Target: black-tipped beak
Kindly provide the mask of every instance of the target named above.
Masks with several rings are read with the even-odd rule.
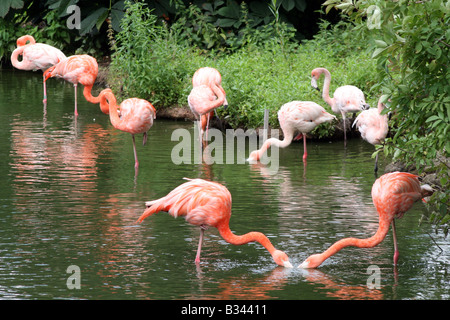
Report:
[[[224,104],[223,107],[225,111],[228,107],[228,104]]]

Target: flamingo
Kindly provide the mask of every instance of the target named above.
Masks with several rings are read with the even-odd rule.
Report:
[[[12,65],[16,68],[22,70],[39,70],[43,71],[63,60],[67,58],[61,50],[49,45],[41,43],[36,43],[35,39],[30,35],[25,35],[17,39],[17,48],[12,52],[11,59]],[[43,78],[43,86],[44,96],[43,103],[47,102],[46,84]],[[17,58],[22,54],[22,59],[20,62]]]
[[[203,85],[194,86],[190,93],[188,97],[188,101],[190,108],[197,120],[201,121],[201,120],[204,115],[208,115],[208,123],[209,121],[210,114],[215,109],[223,105],[226,101],[225,94],[224,90],[215,83],[210,83],[210,85],[201,84]],[[199,127],[200,140],[203,136],[203,127]]]
[[[192,80],[193,87],[202,85],[206,85],[210,86],[214,84],[220,88],[225,95],[225,91],[221,85],[222,80],[220,72],[216,69],[211,67],[202,67],[197,70],[194,74]],[[210,111],[207,115],[203,115],[201,118],[201,126],[203,131],[208,130],[210,118],[214,115],[214,111]],[[226,110],[228,103],[225,96],[225,99],[223,105]]]
[[[84,86],[83,94],[87,101],[96,104],[100,102],[100,96],[96,97],[92,97],[91,91],[96,79],[98,72],[98,65],[96,59],[88,55],[73,55],[46,70],[44,73],[45,82],[49,78],[54,77],[58,77],[70,82],[73,83],[75,91],[75,115],[78,116],[77,107],[77,88],[78,82]]]
[[[108,109],[111,123],[116,129],[132,134],[133,147],[135,160],[135,169],[137,173],[139,165],[136,148],[135,139],[135,134],[143,133],[143,145],[145,145],[147,140],[149,130],[153,124],[153,120],[156,119],[156,111],[152,104],[144,99],[134,98],[125,99],[118,107],[117,104],[116,98],[111,89],[105,89],[99,94],[101,109],[105,114]],[[120,109],[120,116],[117,108],[119,107]]]
[[[375,247],[384,240],[389,230],[389,225],[392,225],[394,244],[394,265],[397,264],[399,255],[396,236],[395,225],[395,219],[403,216],[405,212],[409,210],[416,201],[432,194],[434,190],[428,185],[420,185],[418,178],[415,174],[401,172],[391,172],[384,175],[377,179],[372,188],[372,198],[379,215],[379,226],[377,232],[371,237],[366,239],[346,238],[339,240],[322,253],[309,256],[303,263],[299,265],[299,268],[316,268],[322,264],[325,260],[347,246],[353,246],[361,248],[368,248]]]
[[[315,89],[319,90],[318,88],[317,81],[323,73],[325,77],[322,96],[325,102],[330,105],[334,113],[342,115],[344,128],[344,146],[346,146],[346,113],[355,113],[369,108],[370,106],[365,101],[364,93],[357,87],[350,85],[341,86],[336,89],[333,95],[333,99],[329,97],[329,88],[331,80],[331,74],[326,68],[317,68],[311,71],[311,84]]]
[[[252,152],[247,161],[258,161],[269,147],[273,145],[283,148],[289,146],[293,139],[297,140],[303,137],[304,150],[303,161],[307,160],[306,133],[311,131],[317,126],[325,122],[329,122],[336,118],[335,116],[325,111],[325,109],[316,103],[309,101],[293,101],[283,105],[278,112],[278,118],[284,137],[282,141],[278,139],[274,138],[267,139],[261,148]],[[294,132],[299,132],[301,133],[294,138]]]
[[[373,145],[377,145],[382,143],[386,137],[388,133],[388,114],[381,115],[384,108],[384,104],[382,102],[382,97],[380,97],[377,107],[362,111],[357,117],[354,122],[352,126],[356,126],[360,132],[363,139]],[[374,168],[375,174],[378,170],[378,152],[375,161],[375,166]]]
[[[240,236],[236,235],[230,230],[229,223],[231,215],[231,195],[226,187],[218,183],[200,179],[185,179],[189,181],[178,186],[167,195],[157,200],[146,202],[147,208],[137,221],[139,224],[146,218],[157,212],[164,211],[168,212],[173,217],[183,216],[188,223],[200,227],[200,237],[195,261],[196,265],[200,263],[200,256],[204,232],[209,227],[213,227],[217,228],[221,236],[229,243],[235,245],[240,245],[255,241],[258,242],[268,250],[277,264],[288,268],[292,267],[288,257],[283,251],[276,250],[270,241],[263,233],[257,232],[250,232]]]

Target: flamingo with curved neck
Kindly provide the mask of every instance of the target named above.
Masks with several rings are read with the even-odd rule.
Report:
[[[310,132],[317,126],[325,122],[329,122],[337,118],[324,110],[326,109],[315,103],[308,101],[293,101],[283,105],[278,112],[279,123],[284,135],[283,140],[281,140],[274,138],[267,139],[259,150],[253,151],[249,156],[248,161],[258,161],[269,147],[274,146],[281,148],[285,148],[291,144],[292,140],[303,138],[304,149],[303,160],[305,162],[307,158],[306,133]],[[294,138],[295,132],[299,132],[301,133]]]
[[[221,85],[222,79],[220,72],[216,69],[211,67],[204,67],[197,69],[192,78],[193,88],[202,85],[206,85],[211,87],[214,84],[220,89],[222,90],[224,95],[225,95],[225,91]],[[201,126],[202,130],[207,132],[209,126],[210,118],[214,115],[214,111],[211,111],[205,115],[201,115]],[[225,97],[223,104],[224,109],[228,108],[228,103]]]
[[[21,70],[40,70],[44,72],[46,69],[67,58],[61,50],[49,45],[41,43],[36,43],[35,39],[30,35],[25,35],[17,39],[17,48],[11,53],[11,62],[14,67]],[[47,96],[45,78],[43,76],[43,85],[44,97],[43,102],[47,103]],[[22,60],[19,62],[19,56],[22,56]]]
[[[292,266],[286,253],[275,248],[267,237],[262,232],[252,232],[242,235],[235,235],[230,229],[229,224],[231,216],[231,195],[227,188],[219,183],[208,181],[201,179],[187,179],[189,181],[182,184],[173,190],[167,195],[157,200],[146,202],[147,208],[137,221],[139,224],[146,218],[161,211],[165,211],[175,218],[181,216],[185,218],[188,223],[200,227],[200,235],[195,262],[197,265],[200,261],[200,256],[204,232],[205,228],[212,227],[217,228],[221,236],[229,243],[235,245],[242,245],[251,242],[257,242],[264,246],[278,265],[291,268]]]
[[[75,91],[75,115],[78,116],[77,105],[77,87],[78,83],[84,85],[83,94],[87,101],[96,104],[100,102],[100,96],[96,97],[92,96],[91,91],[97,77],[98,71],[98,65],[96,59],[88,55],[73,55],[46,70],[44,73],[45,82],[48,78],[55,77],[62,78],[67,81],[73,83]]]
[[[352,126],[356,126],[361,135],[363,139],[373,145],[382,144],[388,133],[388,114],[381,114],[385,107],[382,101],[382,97],[380,97],[376,108],[371,108],[367,110],[362,111],[356,118]],[[375,173],[378,171],[378,154],[377,152],[374,169]]]
[[[336,89],[332,99],[329,94],[329,89],[331,81],[331,74],[326,68],[315,68],[311,73],[311,85],[319,91],[317,81],[323,73],[325,78],[322,95],[325,102],[331,106],[333,112],[342,115],[344,128],[344,146],[346,146],[346,113],[355,113],[369,108],[370,106],[365,101],[364,93],[357,87],[350,85],[341,86]]]
[[[339,240],[322,253],[309,256],[303,263],[299,265],[299,268],[317,268],[327,259],[341,250],[346,247],[351,246],[362,248],[368,248],[375,247],[384,240],[389,230],[389,226],[392,225],[394,240],[394,264],[397,264],[399,256],[395,227],[395,219],[403,216],[405,212],[409,210],[415,202],[433,193],[433,189],[428,185],[421,186],[417,176],[409,173],[401,172],[392,172],[384,175],[377,179],[372,188],[372,198],[379,215],[379,226],[377,232],[373,236],[366,239],[350,238],[346,238]]]
[[[198,121],[201,121],[204,115],[208,115],[216,109],[224,104],[226,100],[225,95],[223,88],[214,83],[209,83],[209,85],[204,84],[193,87],[188,97],[188,103],[192,112]],[[203,130],[202,126],[199,126],[200,140],[203,136]]]
[[[111,89],[105,89],[99,94],[100,100],[100,108],[105,113],[109,112],[111,124],[117,129],[131,134],[132,136],[136,174],[139,166],[136,148],[135,139],[135,134],[143,134],[143,145],[146,144],[148,133],[153,124],[154,119],[156,119],[156,111],[152,104],[144,99],[134,98],[130,98],[125,100],[118,106],[116,98]],[[120,110],[120,114],[119,116],[118,107]]]

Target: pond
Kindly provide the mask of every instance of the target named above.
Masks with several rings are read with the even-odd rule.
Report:
[[[301,141],[279,150],[279,164],[276,172],[267,166],[244,163],[195,163],[173,164],[172,152],[180,142],[171,138],[177,128],[194,133],[194,122],[156,119],[145,147],[139,135],[136,140],[140,163],[139,172],[135,174],[131,135],[115,129],[98,107],[86,101],[78,89],[78,117],[74,117],[74,93],[72,84],[53,79],[48,81],[48,105],[42,106],[42,73],[1,70],[0,75],[0,239],[0,299],[152,299],[156,300],[221,299],[241,300],[416,299],[450,299],[449,244],[441,235],[431,234],[432,228],[425,224],[419,225],[419,220],[426,207],[419,202],[397,223],[400,255],[399,266],[393,268],[393,245],[391,232],[379,246],[371,249],[345,248],[314,271],[296,268],[310,254],[321,252],[342,237],[366,238],[374,234],[378,225],[378,217],[370,196],[375,177],[373,170],[373,146],[359,139],[350,139],[345,150],[342,141],[308,141],[308,161],[305,167],[302,162],[303,146]],[[147,218],[141,225],[135,222],[145,209],[145,201],[161,198],[183,182],[183,177],[208,179],[224,184],[233,196],[230,228],[236,235],[258,230],[267,235],[276,248],[286,252],[295,268],[285,269],[276,265],[266,250],[258,243],[235,246],[224,241],[214,227],[206,230],[200,266],[194,263],[199,234],[198,228],[162,212]],[[368,285],[373,266],[378,270],[379,282],[375,287]],[[78,274],[79,287],[73,287],[73,274]],[[388,161],[380,156],[380,173]]]

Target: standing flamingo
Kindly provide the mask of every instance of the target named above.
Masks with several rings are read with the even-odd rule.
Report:
[[[233,234],[229,227],[229,223],[231,215],[231,195],[227,188],[219,183],[208,181],[201,179],[185,179],[189,181],[182,184],[173,190],[167,195],[157,200],[146,202],[147,208],[137,221],[139,223],[152,214],[162,211],[168,212],[172,217],[184,216],[187,222],[193,225],[200,227],[200,237],[195,262],[197,265],[200,261],[200,256],[204,232],[209,226],[217,228],[221,236],[229,243],[236,245],[240,245],[256,241],[265,247],[278,265],[291,268],[292,266],[287,255],[282,251],[276,250],[269,240],[263,233],[257,232],[250,232],[241,236]]]
[[[226,100],[225,95],[223,88],[219,87],[214,82],[209,85],[201,84],[203,85],[194,86],[190,93],[188,97],[188,102],[191,109],[197,120],[201,121],[203,115],[208,115],[208,123],[209,121],[209,114],[219,107],[223,105]],[[200,139],[202,139],[204,130],[202,126],[199,126]]]
[[[135,161],[135,170],[137,171],[139,166],[134,135],[137,134],[143,133],[143,145],[145,145],[147,140],[148,135],[147,133],[153,124],[153,120],[156,119],[156,111],[152,104],[144,99],[134,98],[125,99],[118,107],[116,99],[111,89],[105,89],[99,94],[101,107],[101,110],[109,110],[109,114],[111,123],[115,128],[128,133],[132,135],[133,146]],[[120,109],[120,116],[117,108],[119,107]]]
[[[420,185],[419,181],[417,176],[409,173],[401,172],[392,172],[384,175],[377,179],[372,188],[372,198],[379,215],[379,227],[375,235],[367,239],[345,238],[338,241],[321,254],[315,254],[308,257],[303,263],[298,266],[301,268],[315,268],[319,266],[328,258],[347,246],[353,246],[361,248],[369,248],[374,247],[383,241],[389,230],[389,225],[392,224],[394,244],[394,263],[396,266],[399,256],[395,228],[395,219],[403,216],[405,212],[409,210],[416,201],[433,193],[432,188],[428,185]]]
[[[386,137],[388,133],[388,114],[381,115],[385,105],[381,102],[383,97],[380,97],[377,107],[362,111],[357,117],[352,125],[357,127],[361,134],[361,137],[368,142],[373,145],[377,145],[382,143]],[[375,161],[375,165],[374,169],[375,173],[378,171],[378,152]]]
[[[337,118],[324,110],[326,109],[315,103],[308,101],[293,101],[283,105],[278,112],[278,118],[284,137],[282,141],[278,139],[274,138],[267,139],[259,150],[253,151],[250,155],[248,161],[258,161],[269,147],[273,145],[282,148],[287,147],[291,143],[293,139],[297,140],[303,137],[304,150],[303,161],[307,160],[306,134],[322,123],[331,121]],[[301,133],[294,138],[294,132],[299,132]]]
[[[17,39],[17,47],[13,52],[11,56],[11,61],[13,66],[18,69],[25,70],[39,70],[43,71],[63,60],[67,58],[61,50],[46,44],[40,43],[36,43],[35,39],[30,35],[25,35]],[[44,98],[42,102],[47,103],[47,96],[45,79],[43,79],[43,84]],[[22,54],[22,59],[20,62],[17,58]]]
[[[54,77],[58,77],[70,82],[73,83],[75,91],[75,115],[78,116],[77,107],[77,88],[78,82],[84,86],[83,94],[88,102],[94,103],[96,104],[100,102],[100,96],[96,97],[92,97],[91,91],[97,77],[98,71],[98,65],[96,59],[88,55],[73,55],[60,62],[54,66],[47,69],[44,73],[45,81],[49,78]]]
[[[316,89],[318,89],[317,81],[322,74],[324,74],[325,78],[322,95],[325,102],[331,106],[333,112],[337,114],[341,114],[343,119],[344,133],[344,146],[346,146],[346,113],[353,113],[368,109],[370,106],[365,101],[364,93],[357,87],[350,85],[341,86],[336,89],[333,95],[333,99],[329,97],[329,88],[331,80],[331,74],[326,68],[317,68],[311,71],[312,80],[311,81],[311,85]]]
[[[192,80],[193,87],[202,85],[206,85],[211,87],[213,83],[222,90],[225,96],[225,91],[221,85],[222,80],[220,72],[216,69],[211,67],[202,67],[197,70],[194,74]],[[210,118],[214,115],[214,111],[210,111],[207,115],[201,115],[201,126],[203,131],[208,130]],[[226,109],[228,105],[226,98],[223,103],[224,108]]]

